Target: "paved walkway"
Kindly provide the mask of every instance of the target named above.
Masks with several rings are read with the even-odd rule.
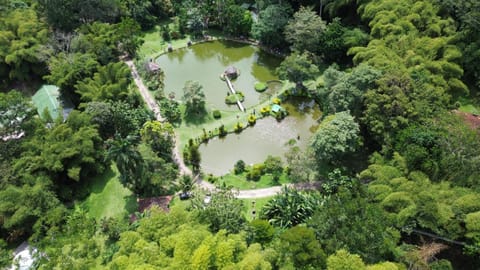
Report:
[[[154,113],[157,120],[162,122],[166,120],[160,115],[160,108],[153,98],[139,75],[135,66],[132,60],[124,61],[129,67],[133,77],[142,97],[148,106]],[[239,190],[237,197],[241,199],[270,197],[275,195],[282,190],[282,185],[268,188],[248,190]],[[193,176],[192,172],[185,164],[179,150],[179,141],[178,136],[176,136],[175,145],[173,151],[173,157],[179,168],[180,173],[183,174]],[[211,183],[204,181],[198,174],[192,177],[194,177],[195,182],[200,188],[211,191],[215,190],[217,188]],[[295,185],[288,184],[291,186],[302,189],[305,188]],[[308,187],[305,189],[310,189],[314,187]]]

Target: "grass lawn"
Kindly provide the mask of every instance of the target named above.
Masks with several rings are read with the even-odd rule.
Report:
[[[119,173],[116,167],[113,165],[103,174],[94,179],[90,187],[90,195],[81,203],[81,207],[87,210],[87,213],[92,217],[99,220],[105,217],[116,217],[121,218],[137,210],[137,205],[136,199],[132,192],[121,184],[119,180]]]
[[[274,197],[264,197],[266,198],[246,199],[241,199],[244,203],[245,209],[245,216],[249,222],[250,221],[254,219],[253,218],[252,211],[255,210],[255,218],[259,219],[259,215],[261,210],[265,204],[273,198]]]
[[[460,106],[458,110],[462,112],[474,114],[480,114],[480,106],[476,104],[475,103],[472,99],[466,98],[459,98]]]
[[[238,188],[240,190],[256,189],[265,188],[271,187],[276,185],[272,183],[272,175],[268,174],[262,176],[259,181],[248,181],[245,176],[245,173],[238,175],[232,173],[228,173],[230,174],[225,175],[218,179],[216,185],[223,186],[224,184],[228,187]],[[279,185],[285,184],[290,182],[288,178],[285,174],[282,174],[280,178]]]

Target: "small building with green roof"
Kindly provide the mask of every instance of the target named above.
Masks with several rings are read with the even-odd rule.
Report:
[[[32,100],[34,105],[37,109],[37,111],[40,117],[44,117],[44,111],[47,110],[50,115],[52,119],[57,119],[61,115],[64,121],[68,115],[73,108],[73,105],[68,102],[64,101],[61,97],[58,86],[52,85],[44,85],[33,95]]]

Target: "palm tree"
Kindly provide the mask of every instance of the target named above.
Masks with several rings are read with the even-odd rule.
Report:
[[[114,139],[108,142],[109,146],[106,157],[106,160],[114,161],[120,173],[120,179],[122,183],[135,191],[139,190],[144,171],[145,163],[141,155],[136,148],[136,145],[139,141],[137,137],[130,135],[124,138],[117,135]]]

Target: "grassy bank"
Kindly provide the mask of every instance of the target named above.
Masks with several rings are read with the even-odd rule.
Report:
[[[109,217],[120,218],[136,211],[137,207],[136,199],[130,190],[126,188],[120,183],[119,176],[120,175],[116,167],[113,165],[104,173],[96,177],[92,182],[89,188],[91,194],[79,205],[85,209],[90,216],[98,220]]]

